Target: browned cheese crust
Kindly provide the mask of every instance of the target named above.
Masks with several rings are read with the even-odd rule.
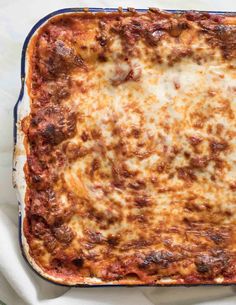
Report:
[[[203,283],[236,283],[236,102],[235,98],[236,86],[235,60],[236,52],[236,17],[194,13],[175,14],[152,10],[145,13],[79,13],[60,15],[52,18],[42,26],[30,43],[28,57],[29,70],[27,80],[28,93],[31,99],[30,114],[22,121],[27,155],[25,174],[27,184],[24,232],[29,248],[29,254],[45,274],[76,283],[83,283],[86,278],[98,279],[102,282],[153,284],[158,283],[192,284]]]

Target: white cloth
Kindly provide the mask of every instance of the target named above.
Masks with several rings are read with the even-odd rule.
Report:
[[[233,287],[200,287],[186,288],[182,287],[164,288],[68,288],[54,285],[42,279],[33,272],[25,262],[21,255],[18,240],[18,207],[11,181],[11,171],[13,136],[13,107],[17,99],[20,88],[20,68],[21,50],[24,39],[31,28],[39,19],[50,12],[61,8],[70,7],[116,7],[120,6],[127,7],[154,7],[174,9],[190,9],[236,11],[236,0],[192,0],[128,1],[119,1],[109,0],[105,1],[47,0],[0,0],[0,132],[0,254],[0,300],[8,305],[76,305],[116,305],[120,304],[129,305],[149,305],[153,304],[160,305],[231,305],[236,304],[236,295]]]

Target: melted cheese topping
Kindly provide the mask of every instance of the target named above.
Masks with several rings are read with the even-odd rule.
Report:
[[[31,46],[29,89],[32,101],[30,115],[23,122],[29,149],[26,174],[28,184],[25,233],[29,244],[31,256],[46,273],[78,283],[89,277],[100,278],[103,282],[116,281],[127,283],[193,283],[219,281],[226,282],[235,282],[236,218],[236,139],[235,116],[236,112],[235,33],[234,18],[208,16],[197,14],[178,15],[155,12],[149,12],[144,14],[123,13],[94,15],[90,14],[78,14],[55,17],[40,30]]]

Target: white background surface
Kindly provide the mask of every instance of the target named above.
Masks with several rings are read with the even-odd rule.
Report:
[[[20,88],[20,66],[21,50],[25,37],[34,24],[45,15],[55,10],[67,7],[110,7],[127,6],[139,8],[154,7],[174,9],[190,9],[236,11],[236,0],[198,0],[128,1],[77,1],[69,0],[65,1],[59,0],[0,0],[0,299],[8,305],[40,304],[45,305],[103,305],[148,305],[152,304],[163,305],[231,305],[236,304],[236,288],[224,287],[162,288],[94,288],[87,289],[75,288],[70,289],[53,285],[41,279],[33,273],[22,259],[18,243],[18,208],[11,182],[11,171],[13,136],[13,107],[17,100]]]

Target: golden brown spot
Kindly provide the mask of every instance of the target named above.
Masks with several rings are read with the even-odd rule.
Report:
[[[178,178],[184,180],[188,182],[192,182],[196,180],[196,177],[193,170],[192,171],[191,167],[181,167],[183,168],[179,168],[177,169],[178,177]]]
[[[228,143],[224,141],[219,142],[217,141],[211,141],[210,144],[210,148],[213,154],[214,153],[218,153],[223,151],[227,149],[228,147]]]
[[[201,169],[205,168],[208,164],[209,161],[207,157],[205,156],[201,157],[197,157],[193,158],[190,159],[190,165],[193,167]]]
[[[189,142],[192,146],[196,146],[202,142],[202,139],[200,137],[192,136],[188,138]]]

